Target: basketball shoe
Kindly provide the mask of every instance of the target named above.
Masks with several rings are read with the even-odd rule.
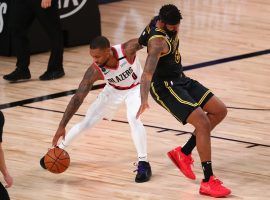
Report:
[[[172,150],[167,153],[168,156],[173,162],[187,178],[194,180],[196,179],[196,177],[191,168],[191,164],[192,165],[194,161],[191,156],[191,154],[189,155],[188,156],[181,152],[181,146],[178,147]]]
[[[134,172],[138,171],[137,172],[135,179],[135,182],[140,183],[149,181],[152,175],[150,163],[149,165],[149,162],[141,161],[139,161],[137,165],[137,169]]]
[[[200,186],[200,191],[199,189],[200,194],[205,195],[211,196],[214,197],[224,197],[230,194],[231,192],[231,190],[227,188],[222,185],[223,183],[218,179],[214,176],[211,176],[208,182],[203,182],[203,179]]]

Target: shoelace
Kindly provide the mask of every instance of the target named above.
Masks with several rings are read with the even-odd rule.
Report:
[[[191,153],[190,155],[185,157],[186,162],[189,164],[194,166],[194,163],[193,165],[194,161],[191,156]]]
[[[144,173],[145,171],[145,167],[142,165],[137,164],[139,163],[135,163],[132,165],[137,166],[137,169],[132,172]]]
[[[223,183],[223,182],[216,178],[214,178],[212,182],[213,182],[213,185],[212,186],[216,188],[221,188]]]

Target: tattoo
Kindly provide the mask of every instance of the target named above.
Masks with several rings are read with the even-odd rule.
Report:
[[[60,124],[60,126],[65,127],[74,114],[76,113],[82,103],[84,99],[92,88],[94,82],[101,79],[102,78],[100,75],[98,70],[92,64],[87,70],[75,94],[70,101],[65,111],[61,121]]]
[[[125,53],[128,57],[132,57],[135,56],[136,52],[141,49],[143,48],[143,46],[139,44],[138,39],[139,38],[135,38],[133,39],[132,39],[124,43],[123,44],[123,48],[125,52]]]
[[[150,91],[150,86],[153,74],[154,74],[158,61],[163,52],[164,52],[167,50],[168,46],[166,42],[163,38],[156,38],[151,40],[150,40],[148,44],[148,54],[145,65],[143,73],[141,79],[140,91],[141,95],[141,102],[142,104],[147,103],[148,99],[149,89]]]

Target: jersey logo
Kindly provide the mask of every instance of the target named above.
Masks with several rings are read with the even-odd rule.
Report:
[[[124,62],[120,64],[120,66],[121,68],[125,66],[127,63],[126,59],[125,61],[122,61]]]
[[[109,73],[111,71],[105,68],[106,67],[101,67],[101,69],[104,74],[105,75]]]
[[[118,83],[126,79],[127,79],[131,74],[133,78],[134,80],[138,78],[137,77],[137,76],[135,75],[136,76],[132,75],[135,74],[133,71],[133,70],[131,67],[125,71],[117,76],[116,76],[113,78],[111,78],[107,79],[109,83]],[[136,78],[134,78],[135,77],[136,77]]]

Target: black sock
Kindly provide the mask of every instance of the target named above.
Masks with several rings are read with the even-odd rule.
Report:
[[[192,154],[191,153],[194,148],[195,148],[196,144],[196,137],[197,136],[193,135],[191,137],[187,142],[182,148],[181,150],[183,154],[184,153],[186,155]]]
[[[202,164],[202,166],[203,170],[205,179],[202,181],[207,182],[208,182],[210,178],[213,174],[212,167],[212,163],[211,161],[208,161],[200,163]]]

